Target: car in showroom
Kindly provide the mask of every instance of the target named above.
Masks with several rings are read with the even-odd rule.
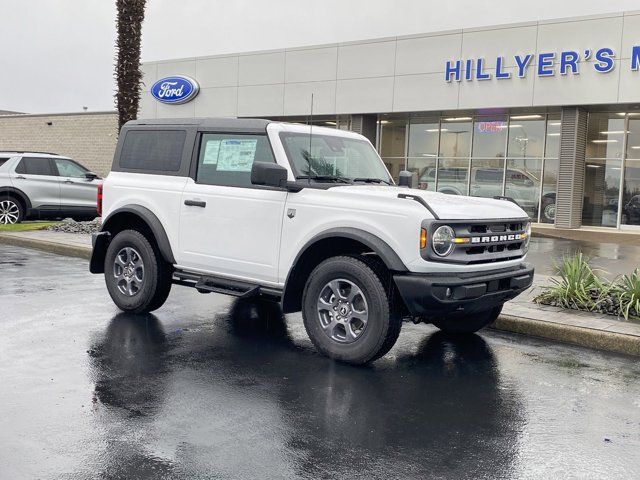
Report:
[[[16,224],[26,219],[43,218],[70,217],[76,219],[93,218],[97,216],[96,199],[98,187],[102,182],[98,175],[90,171],[78,162],[67,157],[50,153],[15,151],[0,152],[0,224]]]

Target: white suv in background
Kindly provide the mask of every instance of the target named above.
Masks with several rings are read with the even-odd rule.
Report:
[[[32,152],[0,152],[0,224],[13,224],[28,218],[56,217],[93,218],[97,215],[96,206],[97,187],[103,183],[97,175],[72,159],[55,154]]]
[[[446,332],[473,333],[495,320],[505,302],[531,286],[534,268],[524,262],[530,235],[530,220],[520,207],[509,201],[442,194],[396,186],[370,141],[354,132],[253,119],[169,119],[128,122],[121,131],[111,172],[104,182],[102,231],[94,235],[90,272],[104,274],[109,295],[120,309],[137,313],[148,312],[163,306],[173,284],[192,287],[202,293],[216,292],[245,298],[254,297],[280,302],[284,313],[301,311],[307,332],[317,348],[329,357],[356,364],[372,361],[388,352],[398,337],[403,319],[432,323]]]

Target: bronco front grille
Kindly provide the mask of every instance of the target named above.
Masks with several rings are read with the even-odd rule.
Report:
[[[441,225],[450,225],[454,230],[456,238],[461,239],[462,243],[457,243],[452,253],[445,257],[438,257],[430,249],[426,249],[430,260],[456,263],[475,264],[507,261],[523,257],[525,253],[526,235],[526,220],[509,221],[478,221],[474,222],[464,221],[443,221],[435,222],[428,227],[431,233]]]

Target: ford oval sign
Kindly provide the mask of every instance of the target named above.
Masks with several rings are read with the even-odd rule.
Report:
[[[151,93],[155,99],[163,103],[170,104],[180,104],[185,103],[193,99],[199,93],[199,84],[193,79],[186,76],[169,76],[161,79],[154,83],[151,89]]]

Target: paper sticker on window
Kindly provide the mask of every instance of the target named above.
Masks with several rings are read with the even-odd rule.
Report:
[[[257,139],[229,139],[222,140],[219,149],[217,171],[250,172],[254,161],[257,143]]]
[[[214,165],[218,163],[218,159],[221,140],[208,140],[205,146],[205,150],[203,160],[203,165]]]

